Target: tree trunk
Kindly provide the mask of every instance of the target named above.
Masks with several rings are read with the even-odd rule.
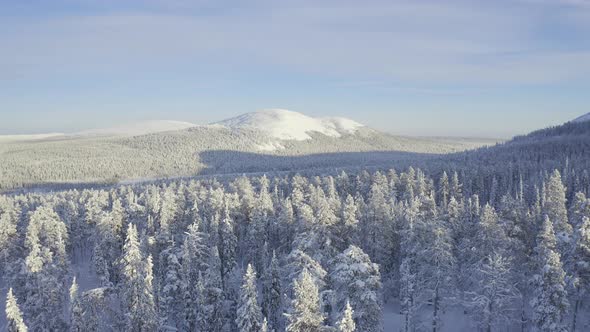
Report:
[[[438,284],[435,289],[435,294],[433,302],[433,323],[432,321],[433,327],[433,332],[437,332],[438,328],[438,324],[439,304],[439,293]]]
[[[574,332],[576,331],[577,317],[578,310],[579,308],[580,300],[579,296],[578,296],[575,301],[575,303],[573,315],[572,332]]]

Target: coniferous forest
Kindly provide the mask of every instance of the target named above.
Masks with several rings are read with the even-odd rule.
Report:
[[[295,170],[263,174],[157,180],[131,184],[53,190],[13,192],[0,196],[0,270],[6,294],[5,321],[8,331],[238,331],[242,332],[279,331],[299,332],[332,331],[453,331],[453,323],[462,322],[472,331],[588,331],[590,327],[590,150],[590,121],[547,129],[495,146],[456,154],[418,159],[412,162],[342,170],[330,167],[299,172]]]

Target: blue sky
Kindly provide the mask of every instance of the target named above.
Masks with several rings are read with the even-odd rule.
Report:
[[[439,1],[311,0],[291,1],[167,0],[122,1],[118,0],[0,0],[0,134],[50,132],[65,132],[149,119],[183,120],[201,124],[264,108],[285,108],[315,116],[345,116],[379,129],[399,134],[504,137],[563,122],[590,111],[590,0]]]

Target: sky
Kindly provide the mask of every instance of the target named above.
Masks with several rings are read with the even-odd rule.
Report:
[[[303,0],[232,0],[0,0],[0,134],[67,132],[146,120],[165,119],[205,124],[264,108],[285,108],[312,116],[345,116],[380,130],[402,135],[508,137],[567,121],[590,111],[590,0],[497,0],[493,1]]]

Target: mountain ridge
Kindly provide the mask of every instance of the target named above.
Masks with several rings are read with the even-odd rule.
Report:
[[[217,122],[212,125],[220,125],[234,130],[245,129],[258,130],[267,133],[270,137],[281,140],[295,140],[300,141],[312,139],[310,132],[317,132],[330,137],[340,137],[347,134],[353,134],[360,128],[365,126],[353,120],[341,117],[317,118],[311,117],[301,113],[283,109],[267,109],[244,114]]]

